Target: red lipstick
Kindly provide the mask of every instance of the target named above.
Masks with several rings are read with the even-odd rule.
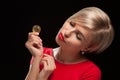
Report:
[[[60,32],[58,36],[59,39],[63,41],[64,41],[64,38],[62,33]]]

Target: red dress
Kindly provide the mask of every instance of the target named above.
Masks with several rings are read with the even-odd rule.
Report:
[[[55,59],[56,68],[51,75],[48,80],[101,80],[101,72],[100,68],[91,61],[89,60],[79,63],[75,64],[65,64],[61,63],[56,60]],[[52,55],[53,49],[51,48],[44,48],[44,53],[51,55]],[[30,62],[31,64],[32,62],[33,57]]]

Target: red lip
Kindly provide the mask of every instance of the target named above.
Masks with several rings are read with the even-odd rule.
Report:
[[[64,41],[64,38],[62,33],[60,32],[58,36],[60,40]]]

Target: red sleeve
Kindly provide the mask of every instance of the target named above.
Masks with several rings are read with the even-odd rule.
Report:
[[[101,70],[97,67],[91,67],[83,76],[83,80],[101,80]]]
[[[52,48],[50,48],[44,47],[43,50],[43,54],[48,54],[52,56]],[[30,61],[30,65],[31,64],[33,60],[33,55]]]

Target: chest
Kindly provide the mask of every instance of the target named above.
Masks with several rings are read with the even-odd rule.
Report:
[[[66,65],[68,66],[56,64],[56,69],[55,70],[50,77],[50,79],[48,80],[81,80],[82,76],[84,72],[84,70],[78,66],[76,65],[72,66]]]

